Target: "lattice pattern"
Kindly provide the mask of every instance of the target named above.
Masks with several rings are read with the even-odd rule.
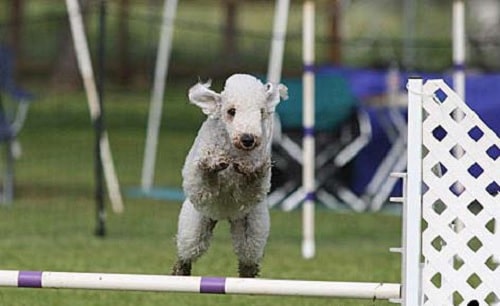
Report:
[[[432,80],[425,83],[423,99],[423,205],[422,209],[423,221],[422,252],[424,259],[422,277],[423,305],[492,305],[500,296],[500,269],[497,264],[500,257],[500,235],[494,231],[500,232],[500,186],[500,140],[460,98],[441,80]]]

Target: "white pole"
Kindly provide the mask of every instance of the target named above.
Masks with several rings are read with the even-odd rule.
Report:
[[[217,294],[241,294],[264,295],[299,296],[322,297],[349,298],[379,300],[398,299],[400,295],[400,284],[390,283],[344,282],[265,279],[183,276],[146,275],[138,274],[90,273],[25,271],[0,270],[0,287],[44,288],[67,289],[120,290],[170,292],[183,292]]]
[[[408,163],[407,172],[407,189],[406,191],[407,199],[403,208],[403,260],[402,273],[403,277],[402,292],[403,305],[421,305],[421,273],[420,269],[421,261],[421,248],[422,186],[422,108],[423,82],[421,78],[409,79],[408,86],[408,142],[407,159]]]
[[[454,68],[453,79],[454,91],[465,101],[465,64],[466,50],[465,39],[466,41],[465,32],[465,5],[463,0],[454,0],[452,12],[452,29],[453,61]]]
[[[304,65],[303,80],[303,126],[304,130],[303,145],[303,187],[306,195],[303,205],[303,229],[302,256],[307,259],[314,257],[315,253],[314,228],[315,190],[315,141],[314,137],[315,93],[314,58],[315,29],[314,25],[315,19],[315,9],[314,2],[310,1],[306,1],[303,6],[303,61]]]
[[[149,191],[153,184],[158,140],[161,121],[162,110],[166,79],[171,51],[174,22],[178,0],[165,0],[164,5],[160,37],[155,68],[155,73],[152,96],[150,104],[146,139],[141,181],[141,186],[144,191]]]
[[[453,84],[454,90],[463,101],[465,101],[465,84],[466,80],[465,71],[465,58],[466,54],[465,47],[465,4],[463,0],[454,0],[452,10],[452,27],[453,63],[454,67],[453,74]],[[464,155],[464,151],[460,148],[452,150],[455,157],[461,157]],[[461,221],[457,221],[454,225],[456,231],[463,229],[464,225]],[[459,112],[452,117],[459,122],[463,119],[463,114]],[[458,193],[463,191],[463,187],[455,187]]]
[[[281,79],[282,67],[286,36],[287,24],[289,8],[289,4],[290,0],[277,0],[275,6],[274,21],[272,38],[272,42],[270,51],[270,55],[268,67],[267,80],[273,83],[279,83]]]
[[[90,55],[82,19],[80,8],[77,0],[66,0],[66,4],[69,17],[75,50],[80,71],[83,80],[90,112],[91,120],[95,121],[101,113],[97,91],[94,78]],[[103,131],[100,141],[100,153],[108,192],[113,211],[120,214],[123,210],[123,202],[117,177],[111,153],[107,131]]]
[[[267,81],[278,85],[281,81],[282,67],[285,45],[289,5],[289,0],[276,0],[273,25],[273,31],[270,51],[267,76]],[[273,116],[268,122],[267,133],[267,151],[271,153],[274,133],[274,124],[277,116]]]

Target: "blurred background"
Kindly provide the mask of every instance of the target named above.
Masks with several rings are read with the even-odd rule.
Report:
[[[316,14],[317,38],[316,56],[319,64],[339,64],[359,67],[386,68],[393,62],[406,70],[433,71],[443,72],[451,68],[451,0],[441,1],[422,0],[414,1],[379,0],[375,1],[352,0],[318,1]],[[274,12],[274,1],[196,1],[179,1],[176,19],[171,65],[169,73],[172,77],[206,75],[213,77],[239,71],[265,72]],[[1,29],[2,44],[7,44],[15,53],[19,80],[42,78],[46,80],[49,75],[52,87],[60,87],[64,84],[79,86],[66,9],[61,1],[6,0],[1,3]],[[106,76],[118,85],[148,87],[155,59],[163,2],[152,0],[107,1]],[[486,71],[499,70],[498,0],[468,1],[466,18],[467,32],[467,63],[469,67]],[[284,65],[284,76],[301,72],[301,1],[291,1]],[[97,47],[99,1],[81,1],[91,50],[95,52]]]
[[[237,72],[251,73],[265,80],[270,53],[275,2],[260,0],[179,0],[175,17],[171,57],[169,63],[153,181],[159,192],[146,194],[136,191],[140,185],[149,112],[164,2],[159,0],[81,0],[82,15],[103,109],[102,125],[107,131],[125,207],[123,214],[112,214],[102,178],[96,175],[96,123],[91,120],[87,99],[78,68],[65,2],[60,0],[5,0],[0,2],[0,90],[3,113],[0,124],[16,128],[2,137],[3,204],[0,208],[0,265],[5,269],[37,269],[166,273],[175,256],[173,241],[179,204],[182,164],[204,116],[198,109],[187,103],[187,89],[199,80],[213,79],[214,90],[221,90],[225,77]],[[298,192],[301,163],[295,156],[300,147],[302,48],[302,1],[290,1],[281,81],[289,87],[291,95],[279,108],[283,136],[276,141],[273,186],[273,230],[267,257],[268,268],[265,277],[288,277],[322,279],[341,278],[369,281],[380,278],[391,281],[399,279],[399,258],[385,251],[399,243],[399,207],[388,204],[388,196],[401,194],[397,180],[389,178],[390,171],[404,171],[406,138],[405,83],[408,75],[450,79],[457,64],[466,70],[471,105],[498,134],[500,104],[496,90],[500,81],[500,0],[466,0],[466,62],[454,64],[452,57],[452,0],[316,0],[316,45],[318,150],[320,157],[318,204],[318,260],[305,264],[298,253],[300,237],[300,214],[294,208],[299,207],[302,194]],[[210,254],[200,262],[195,274],[234,274],[234,256],[230,250],[227,229],[223,227]],[[29,293],[23,301],[63,304],[63,298],[75,298],[75,294],[45,294],[41,296]],[[135,303],[167,302],[161,297],[134,295],[130,299]],[[178,294],[175,303],[205,304],[206,300]],[[76,294],[75,304],[99,300],[103,296]],[[5,291],[0,297],[6,303],[19,299],[17,291]],[[258,302],[272,304],[272,298],[258,300],[230,300],[231,304]],[[107,294],[107,303],[128,304],[117,295]],[[348,145],[357,139],[362,139],[362,146],[354,150]],[[335,159],[342,151],[351,156],[342,162]],[[230,303],[222,298],[212,298],[213,304]],[[92,235],[97,231],[110,239],[100,240]],[[10,177],[14,193],[6,197]],[[104,220],[104,230],[96,224],[96,218]],[[347,301],[337,305],[362,305]],[[279,254],[295,254],[284,260]],[[327,304],[314,299],[311,305]],[[352,211],[372,213],[355,215]]]

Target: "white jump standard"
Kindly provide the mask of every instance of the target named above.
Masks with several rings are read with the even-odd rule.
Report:
[[[71,289],[116,290],[163,292],[175,292],[213,294],[233,294],[299,296],[349,298],[371,299],[373,300],[398,298],[400,294],[400,285],[388,283],[362,283],[290,280],[262,279],[234,278],[183,276],[174,276],[127,274],[95,273],[48,272],[36,271],[0,271],[0,287]]]

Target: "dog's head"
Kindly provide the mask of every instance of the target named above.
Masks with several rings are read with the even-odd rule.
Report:
[[[220,120],[224,123],[229,136],[234,146],[241,150],[252,150],[260,145],[265,135],[265,122],[275,110],[275,108],[280,101],[280,97],[287,99],[287,89],[285,85],[269,83],[264,84],[259,80],[251,75],[243,74],[235,74],[228,78],[225,83],[224,90],[220,93],[210,90],[210,82],[204,83],[199,83],[190,88],[189,93],[189,98],[190,102],[200,107],[205,114],[212,118]]]

